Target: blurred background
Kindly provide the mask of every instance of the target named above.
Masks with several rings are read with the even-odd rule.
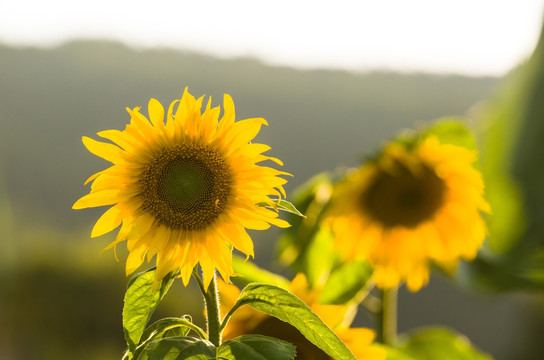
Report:
[[[288,193],[317,173],[355,164],[399,131],[445,116],[462,116],[481,144],[482,164],[494,210],[488,243],[475,264],[463,266],[457,279],[435,276],[428,287],[415,294],[401,290],[399,305],[399,331],[442,323],[467,336],[475,346],[499,360],[540,359],[544,350],[544,305],[542,291],[544,280],[544,203],[542,165],[544,46],[540,40],[544,1],[459,1],[452,3],[432,1],[326,2],[176,1],[95,1],[84,6],[77,2],[20,0],[0,4],[0,359],[119,359],[124,350],[121,311],[127,280],[124,274],[125,253],[120,245],[117,263],[112,252],[100,252],[113,238],[90,239],[90,230],[103,209],[75,211],[70,206],[89,190],[82,185],[87,177],[108,165],[85,150],[80,138],[107,129],[123,129],[129,118],[124,107],[146,106],[151,96],[166,104],[180,97],[186,85],[194,96],[212,95],[214,105],[221,105],[224,92],[234,98],[238,119],[263,116],[269,122],[256,139],[273,147],[271,154],[283,160],[287,171],[295,175],[286,188]],[[196,322],[202,322],[201,300],[193,283],[186,289],[177,284],[158,309],[157,317],[190,313]],[[280,270],[273,256],[279,230],[252,233],[256,247],[256,262],[272,270]],[[357,325],[373,325],[364,314],[357,318]]]

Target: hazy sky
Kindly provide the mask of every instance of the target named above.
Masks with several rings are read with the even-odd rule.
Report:
[[[138,47],[164,46],[201,51],[225,57],[254,56],[268,63],[302,67],[327,67],[357,69],[391,69],[407,71],[448,72],[471,74],[502,75],[530,54],[537,41],[544,12],[544,0],[352,0],[318,1],[276,0],[267,2],[255,0],[151,0],[143,1],[107,0],[77,1],[47,0],[0,0],[0,43],[47,46],[56,45],[68,39],[93,38],[117,39]]]

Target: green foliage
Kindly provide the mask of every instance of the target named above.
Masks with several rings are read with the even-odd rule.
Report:
[[[386,360],[422,360],[420,359],[415,359],[412,357],[404,353],[400,350],[396,348],[381,345],[377,345],[386,351]]]
[[[526,85],[530,81],[529,68],[525,65],[510,74],[503,82],[499,88],[499,92],[485,104],[478,115],[481,122],[487,125],[486,130],[482,137],[482,144],[481,151],[483,164],[482,168],[486,185],[486,196],[493,210],[493,216],[488,219],[490,234],[488,244],[493,251],[501,254],[510,251],[520,239],[526,227],[526,216],[522,201],[522,191],[512,173],[514,157],[514,148],[519,140],[519,133],[522,121],[521,117],[523,105],[528,91]]]
[[[486,126],[482,139],[482,165],[486,186],[486,196],[492,208],[492,213],[488,220],[490,234],[488,239],[489,251],[481,254],[477,262],[464,265],[463,279],[476,288],[491,291],[507,291],[523,289],[543,290],[544,286],[544,189],[544,167],[540,166],[544,133],[544,101],[544,31],[530,60],[511,73],[503,82],[494,96],[476,113],[476,118]]]
[[[286,342],[260,335],[244,335],[232,340],[227,341],[218,347],[206,340],[182,336],[166,338],[152,342],[140,356],[136,360],[235,360],[293,360],[295,356],[295,350],[294,346]]]
[[[279,199],[276,203],[278,210],[284,211],[298,216],[301,217],[305,218],[305,215],[300,212],[293,204],[288,201],[284,199]]]
[[[367,284],[372,274],[372,270],[368,263],[364,261],[353,261],[348,263],[343,264],[335,269],[330,275],[323,289],[321,296],[321,303],[326,304],[345,304],[352,300]]]
[[[276,210],[282,211],[299,216],[304,218],[305,216],[290,202],[284,199],[276,199],[278,200],[273,200],[274,206],[272,207]],[[266,203],[262,202],[257,205],[262,206],[270,207],[271,206]]]
[[[476,149],[476,143],[472,132],[464,125],[465,121],[463,118],[451,117],[438,119],[422,131],[421,137],[424,138],[430,136],[434,136],[438,138],[441,143],[454,145],[473,150]]]
[[[162,280],[158,289],[153,289],[156,268],[153,268],[135,275],[129,282],[125,296],[125,305],[123,309],[123,326],[128,347],[123,359],[147,360],[180,359],[202,359],[277,360],[294,360],[295,352],[294,346],[281,340],[255,335],[243,336],[224,343],[217,348],[209,341],[207,334],[191,322],[190,317],[186,316],[179,318],[170,317],[161,319],[145,328],[153,312],[170,287],[175,277],[174,273],[169,274]],[[189,331],[194,331],[199,338],[188,337]]]
[[[279,255],[283,263],[288,264],[293,271],[304,273],[311,285],[319,284],[324,274],[325,276],[334,264],[334,258],[331,251],[331,241],[330,234],[320,226],[321,216],[329,201],[333,182],[332,174],[322,173],[313,177],[295,191],[293,195],[295,206],[308,217],[304,218],[292,217],[287,219],[292,226],[284,231],[278,243]]]
[[[259,360],[292,360],[295,356],[295,347],[291,344],[280,340],[259,335],[245,335],[223,343],[217,350],[217,359],[236,359]]]
[[[152,342],[140,356],[137,360],[204,360],[217,359],[215,347],[212,343],[206,340],[189,337],[171,337]]]
[[[259,267],[254,263],[237,256],[233,256],[233,271],[241,276],[233,277],[233,281],[243,287],[254,282],[266,283],[278,286],[279,287],[287,289],[290,283],[289,280],[279,275]]]
[[[176,274],[171,273],[166,276],[161,282],[159,289],[153,291],[152,287],[154,282],[156,269],[153,268],[135,275],[129,281],[124,301],[123,314],[123,328],[128,348],[130,353],[134,353],[140,341],[145,328],[158,304],[170,287]]]
[[[294,192],[294,204],[309,216],[305,219],[297,218],[290,218],[292,226],[283,233],[279,242],[280,259],[295,273],[303,273],[308,280],[310,288],[318,288],[322,289],[320,302],[324,304],[346,304],[355,298],[365,287],[372,274],[371,269],[366,262],[356,261],[348,264],[341,262],[333,248],[333,237],[329,229],[321,225],[323,216],[328,206],[335,182],[344,172],[335,174],[327,173],[321,173],[311,178]]]
[[[300,269],[306,276],[311,287],[322,285],[326,280],[335,263],[336,257],[333,247],[333,238],[330,230],[317,226],[311,240],[306,246],[303,255],[300,259],[299,263],[301,267]]]
[[[433,359],[448,360],[491,360],[491,357],[478,351],[474,348],[466,337],[455,333],[448,329],[442,328],[428,328],[416,332],[412,334],[405,340],[401,342],[397,349],[401,351],[397,356],[393,350],[392,356],[388,356],[388,360],[406,360],[410,359],[419,360]]]
[[[322,173],[313,177],[294,192],[294,204],[309,216],[305,219],[291,219],[292,227],[287,229],[281,237],[279,244],[280,258],[295,272],[302,272],[306,277],[311,287],[323,287],[321,302],[325,304],[345,304],[351,300],[364,288],[372,273],[371,269],[366,262],[358,261],[347,264],[339,260],[333,248],[333,237],[329,229],[321,225],[323,216],[328,206],[334,183],[341,174]]]
[[[372,270],[368,263],[364,261],[357,260],[346,263],[342,263],[327,273],[322,282],[321,296],[319,300],[321,304],[332,304],[339,305],[346,304],[354,299],[356,295],[364,291],[372,274]],[[238,284],[242,286],[257,282],[265,283],[278,286],[284,289],[289,289],[291,283],[286,278],[261,268],[253,263],[236,256],[233,256],[233,267],[235,272],[241,276],[232,279]],[[328,258],[321,253],[313,257],[316,263],[320,263],[319,258]],[[364,299],[358,299],[359,302]]]
[[[132,355],[129,350],[124,357],[129,358],[138,359],[145,351],[150,342],[165,338],[185,336],[192,330],[194,331],[203,339],[207,338],[206,334],[202,332],[202,330],[193,324],[188,316],[184,316],[183,318],[172,318],[172,317],[160,319],[145,329],[141,337],[140,343]]]
[[[346,346],[308,306],[301,300],[286,290],[272,285],[266,284],[252,283],[245,287],[241,293],[235,305],[227,315],[225,319],[226,322],[235,310],[243,305],[248,305],[257,310],[277,318],[294,326],[311,342],[318,347],[335,360],[355,360],[354,356]]]

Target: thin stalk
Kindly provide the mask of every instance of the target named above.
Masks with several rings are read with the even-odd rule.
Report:
[[[362,306],[366,309],[370,311],[375,315],[381,308],[381,300],[378,300],[379,305],[370,304],[374,307],[369,306],[368,302],[369,302],[370,293],[375,286],[375,285],[372,279],[369,279],[361,290],[359,290],[352,300],[347,303],[347,309],[341,323],[344,326],[349,328],[352,323],[353,322],[359,307]],[[377,300],[375,298],[372,300]]]
[[[394,286],[394,288],[382,290],[382,307],[379,314],[378,331],[379,340],[384,344],[388,345],[392,345],[396,342],[397,334],[397,312],[398,288]]]
[[[221,346],[221,336],[220,327],[221,321],[219,303],[219,297],[217,287],[216,276],[214,274],[207,291],[205,296],[206,300],[207,315],[209,340],[216,346]]]
[[[220,328],[221,320],[220,316],[219,299],[215,273],[207,289],[205,288],[204,284],[195,267],[193,274],[204,296],[207,315],[207,328],[209,341],[217,347],[221,345],[221,333]]]

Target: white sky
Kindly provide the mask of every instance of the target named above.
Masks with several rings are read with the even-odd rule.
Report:
[[[164,46],[200,51],[224,57],[254,56],[268,63],[307,68],[328,67],[360,70],[373,69],[459,73],[479,75],[502,75],[529,55],[537,42],[544,13],[544,0],[352,0],[307,1],[303,0],[276,0],[267,2],[256,0],[131,0],[93,0],[89,1],[35,0],[0,0],[0,42],[16,45],[53,46],[70,39],[83,38],[117,39],[138,47]]]

